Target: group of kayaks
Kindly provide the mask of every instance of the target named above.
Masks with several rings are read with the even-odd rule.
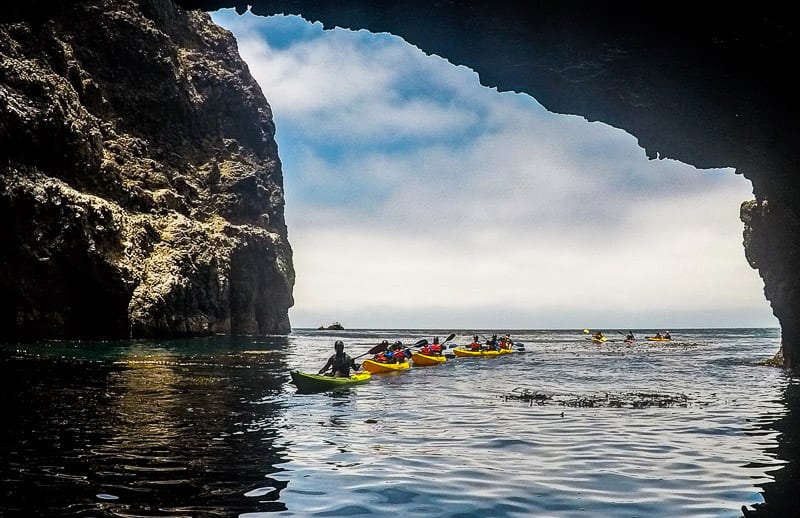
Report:
[[[664,342],[672,340],[671,336],[668,331],[662,336],[660,332],[651,337],[645,337],[645,341],[653,341]],[[599,331],[591,334],[591,337],[586,337],[594,343],[600,344],[608,341],[608,338]],[[625,337],[624,342],[630,344],[636,341],[632,333],[629,332]],[[589,330],[585,328],[584,333],[589,334]],[[624,335],[621,331],[617,332]]]
[[[403,361],[387,362],[379,361],[375,359],[367,359],[362,362],[361,370],[353,373],[348,377],[339,377],[301,372],[296,370],[290,372],[291,380],[300,392],[321,392],[364,383],[370,380],[373,374],[400,372],[410,369],[412,362],[415,367],[426,367],[440,365],[447,361],[447,356],[443,354],[424,354],[419,351],[414,351],[410,356],[411,363],[404,357]],[[514,352],[510,345],[508,348],[483,348],[473,349],[469,347],[455,346],[451,348],[453,354],[448,356],[461,358],[478,357],[496,357]],[[442,345],[443,350],[447,347],[445,343],[455,336],[451,335]],[[419,346],[424,342],[427,346],[427,341],[423,340],[414,345]],[[518,344],[518,350],[524,350],[523,344]]]

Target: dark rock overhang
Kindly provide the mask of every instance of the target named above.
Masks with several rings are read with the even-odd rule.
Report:
[[[701,168],[732,167],[752,178],[763,174],[787,176],[796,168],[794,153],[787,153],[798,137],[795,121],[798,82],[786,69],[794,60],[794,29],[787,9],[728,6],[724,9],[702,4],[657,10],[647,3],[610,2],[419,1],[412,0],[378,3],[349,0],[335,2],[260,0],[177,0],[184,8],[217,9],[236,6],[241,13],[248,7],[257,15],[297,14],[330,28],[335,26],[395,34],[426,51],[477,71],[484,85],[506,91],[528,92],[552,112],[579,115],[623,129],[636,136],[650,158],[672,158]]]

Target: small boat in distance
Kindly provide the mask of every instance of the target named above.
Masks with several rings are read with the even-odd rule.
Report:
[[[322,326],[318,327],[318,330],[344,330],[344,328],[341,323],[337,321],[338,322],[334,322],[328,326]]]

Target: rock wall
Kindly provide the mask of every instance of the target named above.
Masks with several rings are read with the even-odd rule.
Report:
[[[240,57],[233,35],[213,24],[205,12],[185,12],[169,0],[111,0],[62,3],[32,0],[16,11],[11,6],[0,20],[0,190],[0,237],[0,324],[5,338],[193,336],[215,333],[260,334],[288,332],[294,274],[284,215],[283,181],[270,107]]]
[[[453,1],[399,0],[389,3],[348,0],[321,2],[303,0],[175,0],[186,8],[210,10],[231,7],[265,16],[278,13],[299,14],[330,29],[336,26],[397,34],[428,53],[436,54],[477,71],[483,84],[504,91],[528,92],[552,112],[579,115],[621,128],[636,136],[650,158],[672,158],[702,168],[731,167],[752,181],[756,202],[746,204],[742,211],[747,258],[765,282],[765,294],[783,328],[783,358],[787,367],[800,367],[800,285],[798,216],[800,212],[799,156],[794,149],[799,139],[800,79],[788,69],[796,60],[797,36],[790,7],[764,4],[742,6],[707,4],[653,6],[645,2],[520,2],[512,0],[469,0]]]

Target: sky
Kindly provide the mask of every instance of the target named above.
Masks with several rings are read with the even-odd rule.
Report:
[[[315,327],[339,320],[346,328],[515,329],[666,329],[704,327],[779,327],[763,294],[763,282],[744,257],[740,203],[753,198],[750,182],[730,169],[701,170],[669,159],[649,160],[633,136],[605,124],[548,112],[532,96],[483,87],[476,72],[425,53],[396,36],[338,29],[327,31],[296,16],[260,17],[222,9],[211,18],[236,36],[241,54],[272,108],[285,186],[285,213],[296,274],[295,303],[289,314],[293,328]]]

